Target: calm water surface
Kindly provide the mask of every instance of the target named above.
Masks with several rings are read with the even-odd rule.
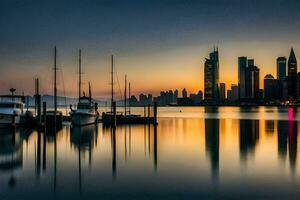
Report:
[[[9,130],[0,130],[0,199],[77,199],[90,198],[113,199],[185,199],[214,198],[233,198],[238,199],[253,198],[300,199],[300,173],[298,149],[298,133],[300,129],[300,109],[268,107],[247,108],[229,107],[214,108],[192,107],[159,108],[159,123],[158,127],[140,125],[136,126],[119,126],[115,132],[101,125],[78,128],[66,124],[57,134],[46,134],[35,131],[20,129],[14,134]],[[134,108],[135,112],[143,113],[143,108]]]

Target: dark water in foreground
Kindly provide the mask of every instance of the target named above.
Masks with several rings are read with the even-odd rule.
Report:
[[[71,127],[67,125],[55,135],[39,134],[35,131],[20,129],[14,134],[8,130],[0,130],[0,199],[82,199],[86,198],[111,199],[195,199],[204,198],[267,199],[300,199],[300,175],[298,147],[300,124],[300,110],[271,108],[262,107],[245,109],[234,107],[211,108],[195,107],[178,108],[159,108],[159,124],[156,129],[152,126],[119,126],[114,134],[110,129],[103,128],[102,124],[80,128]],[[137,112],[142,111],[137,107]]]

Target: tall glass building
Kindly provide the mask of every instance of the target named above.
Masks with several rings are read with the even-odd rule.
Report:
[[[214,50],[211,54],[210,52],[209,60],[207,57],[206,59],[204,67],[204,96],[205,100],[218,100],[219,98],[219,93],[218,89],[219,83],[219,60],[218,49]]]
[[[286,57],[278,57],[277,60],[277,79],[280,80],[285,80],[286,78],[286,61],[287,61]]]

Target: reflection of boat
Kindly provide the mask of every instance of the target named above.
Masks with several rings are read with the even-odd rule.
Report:
[[[94,133],[97,132],[97,126],[93,125],[89,125],[85,126],[77,126],[71,127],[71,135],[70,140],[71,138],[71,144],[73,144],[78,150],[78,175],[79,181],[78,179],[79,185],[79,189],[81,193],[82,188],[82,184],[81,165],[81,156],[82,152],[83,154],[87,151],[88,151],[89,157],[89,165],[91,165],[92,159],[92,149],[94,144],[94,140],[96,137]]]
[[[4,95],[0,96],[1,97],[0,106],[0,126],[3,127],[8,127],[14,125],[18,125],[26,123],[26,120],[30,118],[33,119],[32,113],[28,111],[24,113],[24,104],[25,100],[24,96],[16,95],[14,95],[15,90],[16,89],[12,88],[10,90],[12,94],[10,95]]]
[[[94,135],[96,128],[96,126],[94,125],[88,125],[86,126],[75,126],[71,127],[71,143],[81,150],[89,150],[93,147],[94,139],[95,135]]]
[[[5,128],[6,129],[1,129],[0,140],[0,170],[11,170],[17,168],[22,167],[23,160],[22,141],[20,137],[20,134],[13,129]]]

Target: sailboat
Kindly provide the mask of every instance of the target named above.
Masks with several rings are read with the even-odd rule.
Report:
[[[46,126],[47,129],[51,131],[52,130],[55,132],[60,129],[62,128],[62,112],[58,111],[57,108],[57,72],[56,57],[57,53],[56,46],[54,48],[54,110],[47,111],[46,114],[45,118],[46,122],[44,122]]]
[[[91,89],[90,82],[89,85],[89,96],[87,97],[86,98],[85,93],[82,97],[81,95],[81,49],[79,49],[79,97],[77,107],[77,109],[73,110],[71,105],[70,107],[71,109],[70,115],[71,117],[71,121],[73,125],[81,126],[86,125],[93,124],[97,123],[99,115],[98,111],[97,110],[97,103],[92,100]]]
[[[111,125],[115,123],[116,122],[120,121],[120,118],[123,118],[123,114],[121,113],[115,113],[116,115],[114,119],[114,106],[112,106],[116,103],[114,99],[114,57],[112,54],[111,59],[111,111],[109,112],[103,112],[102,115],[102,121],[104,125]]]
[[[131,110],[130,99],[129,100],[129,106],[127,111],[127,76],[125,76],[125,82],[124,101],[124,114],[120,112],[116,112],[114,117],[114,110],[113,105],[115,104],[114,95],[114,58],[112,55],[111,60],[111,85],[112,83],[111,92],[111,112],[103,112],[102,115],[102,121],[104,125],[124,124],[144,123],[146,122],[144,118],[141,118],[141,115],[131,114]],[[130,84],[129,82],[129,98],[130,96]]]

